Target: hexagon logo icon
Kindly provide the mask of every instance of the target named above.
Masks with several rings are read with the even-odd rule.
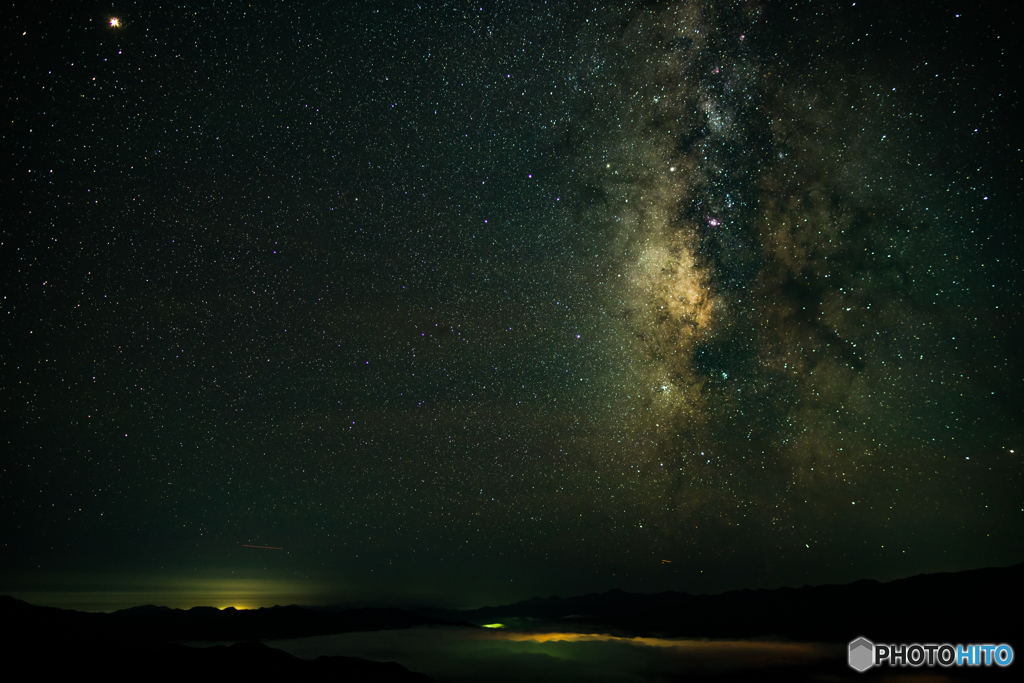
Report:
[[[848,660],[849,666],[859,672],[863,672],[873,666],[874,652],[874,644],[862,636],[849,643],[848,656]]]

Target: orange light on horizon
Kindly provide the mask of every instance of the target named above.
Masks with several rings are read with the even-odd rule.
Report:
[[[618,642],[651,647],[669,648],[681,651],[713,651],[743,653],[751,655],[773,654],[801,658],[818,658],[830,656],[831,652],[828,647],[819,643],[801,642],[735,640],[701,640],[685,638],[626,637],[600,633],[550,632],[544,633],[514,632],[491,630],[476,635],[479,638],[520,642],[553,643],[558,642],[570,643],[579,642]]]

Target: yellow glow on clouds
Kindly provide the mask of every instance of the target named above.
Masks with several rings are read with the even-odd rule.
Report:
[[[706,640],[636,637],[620,637],[607,634],[594,633],[553,632],[549,633],[495,632],[482,633],[480,637],[520,642],[527,641],[540,643],[557,642],[620,642],[628,644],[699,652],[703,654],[722,653],[741,653],[749,656],[768,655],[775,657],[786,655],[802,659],[828,656],[817,643],[792,642],[729,640]]]

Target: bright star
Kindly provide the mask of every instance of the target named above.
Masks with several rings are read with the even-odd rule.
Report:
[[[119,19],[115,17],[110,19],[110,27],[114,27],[115,28],[120,27],[120,21]]]

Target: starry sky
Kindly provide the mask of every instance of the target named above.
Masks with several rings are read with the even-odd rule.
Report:
[[[464,607],[609,589],[703,592],[897,577],[1019,562],[1024,552],[1021,401],[1021,52],[1011,5],[876,2],[243,2],[15,4],[4,29],[3,205],[0,217],[0,444],[0,592],[29,592],[66,606],[75,592],[150,591],[147,602],[244,605],[368,601]]]

